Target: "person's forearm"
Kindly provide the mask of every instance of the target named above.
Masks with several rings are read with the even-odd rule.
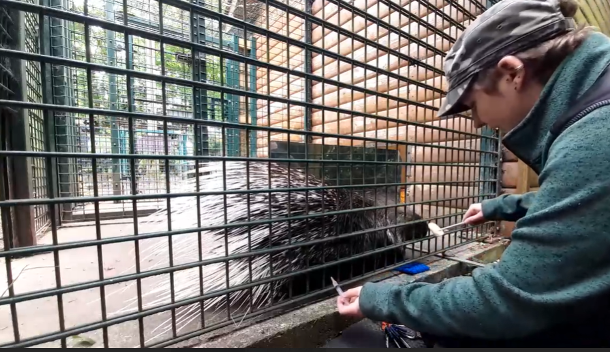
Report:
[[[530,192],[523,194],[508,194],[499,196],[493,199],[482,201],[482,211],[484,216],[487,220],[506,221],[514,222],[525,216],[536,196],[536,192]]]

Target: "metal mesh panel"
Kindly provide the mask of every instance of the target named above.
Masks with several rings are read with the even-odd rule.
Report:
[[[159,42],[133,35],[126,43],[124,34],[92,25],[89,29],[89,42],[94,49],[90,54],[93,63],[125,68],[128,60],[135,71],[161,75],[161,50]],[[128,89],[132,91],[128,96],[127,76],[106,73],[102,71],[91,71],[93,108],[127,111],[131,96],[133,111],[157,115],[163,115],[163,99],[161,82],[134,78]],[[129,152],[130,136],[129,124],[126,118],[109,117],[97,115],[92,118],[95,134],[95,151],[99,153],[118,154]],[[58,151],[92,153],[91,124],[88,116],[69,113],[57,113],[56,130],[64,134],[57,142]],[[61,161],[59,176],[62,196],[92,196],[94,192],[93,168],[91,159],[68,159]],[[108,159],[97,160],[97,187],[99,195],[119,195],[130,193],[132,175],[130,171],[131,167],[126,159]],[[55,103],[88,106],[87,75],[85,70],[71,67],[57,66],[59,74],[54,79]],[[85,26],[81,23],[60,20],[56,21],[52,51],[65,58],[81,60],[86,59]],[[165,174],[164,165],[155,160],[141,159],[135,167],[136,172],[133,176],[138,194],[154,194],[165,190]],[[148,154],[163,154],[164,135],[163,130],[157,122],[140,120],[136,122],[133,141],[135,153]],[[171,116],[192,117],[192,88],[180,85],[170,84],[166,88],[167,111]],[[130,19],[134,27],[154,31],[158,23],[158,7],[152,8],[150,3],[129,2],[127,6]],[[183,79],[191,75],[187,65],[179,60],[187,52],[185,48],[164,44],[166,75]],[[188,138],[193,135],[188,126],[170,123],[170,154],[187,155],[192,146]],[[122,3],[89,2],[87,10],[90,16],[119,22],[122,18]],[[130,216],[133,212],[133,205],[127,201],[101,204],[100,211],[102,217],[115,218],[119,216]],[[65,220],[90,220],[95,218],[93,203],[75,204],[63,214]],[[170,180],[183,179],[188,168],[187,162],[181,162],[175,166],[172,162],[170,169]],[[186,29],[184,19],[168,16],[172,23],[168,27],[173,35],[179,37]],[[153,211],[164,203],[157,199],[139,200],[140,211]],[[66,1],[56,6],[60,9],[84,12],[83,4],[76,5],[73,1]]]
[[[0,343],[6,346],[70,346],[73,334],[92,338],[96,347],[167,346],[226,326],[238,326],[334,295],[329,276],[344,282],[361,282],[373,276],[391,275],[394,267],[486,238],[495,232],[495,224],[464,228],[437,238],[428,233],[426,221],[446,226],[460,221],[469,204],[498,195],[499,139],[497,131],[475,129],[469,117],[457,116],[441,120],[435,116],[447,86],[442,73],[443,58],[462,30],[486,8],[480,0],[450,0],[437,7],[425,0],[286,1],[232,0],[52,1],[48,7],[9,0],[0,0],[38,20],[48,33],[49,55],[0,49],[0,55],[38,64],[40,95],[21,100],[1,99],[0,104],[42,113],[42,130],[54,140],[26,151],[0,150],[0,158],[25,157],[51,163],[57,174],[39,168],[50,195],[35,195],[25,201],[6,197],[0,204],[4,211],[28,204],[61,212],[58,223],[52,218],[50,231],[34,246],[0,250],[7,269],[7,296],[0,299]]]
[[[42,103],[42,83],[40,67],[40,63],[33,61],[26,61],[26,72],[27,100],[30,102]],[[42,114],[42,110],[33,110],[28,110],[28,115],[30,143],[30,149],[33,151],[45,151],[45,147],[44,124]],[[47,197],[47,173],[45,160],[41,158],[30,158],[30,162],[32,173],[32,188],[33,198],[42,198]],[[25,48],[27,52],[34,53],[41,53],[40,48],[39,20],[37,15],[29,13],[25,15]],[[47,206],[43,205],[38,205],[34,207],[34,223],[37,236],[43,233],[50,223]]]
[[[10,57],[0,56],[0,99],[15,99],[16,96],[17,84],[11,65]],[[9,48],[14,47],[15,43],[13,30],[15,21],[7,9],[0,6],[0,48]],[[4,249],[5,237],[8,236],[4,234],[5,230],[9,229],[9,224],[12,218],[11,213],[7,208],[3,208],[0,217],[0,222],[2,223],[0,247],[0,251]],[[6,122],[8,117],[14,117],[16,113],[13,109],[7,107],[0,109],[2,120]],[[6,163],[3,159],[2,164],[2,175],[4,181],[8,174]],[[2,192],[2,199],[10,198],[7,189],[8,185],[3,185]],[[3,148],[5,147],[6,135],[6,125],[2,125],[2,136]]]

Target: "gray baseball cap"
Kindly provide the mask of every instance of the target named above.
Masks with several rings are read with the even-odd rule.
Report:
[[[469,110],[460,100],[471,84],[475,75],[480,71],[495,65],[501,58],[527,50],[555,37],[575,29],[576,25],[574,19],[564,17],[560,9],[559,0],[503,0],[490,8],[478,17],[463,33],[448,53],[445,59],[444,71],[448,82],[449,88],[447,95],[440,108],[438,116],[441,117],[460,113]]]

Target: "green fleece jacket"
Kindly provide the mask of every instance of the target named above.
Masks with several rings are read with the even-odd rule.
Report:
[[[577,329],[605,329],[596,335],[587,331],[581,337],[609,337],[610,301],[610,105],[595,110],[567,129],[555,139],[549,132],[550,126],[590,88],[610,62],[610,38],[595,32],[578,49],[564,61],[546,85],[537,103],[523,122],[504,137],[503,144],[539,173],[540,190],[535,193],[503,196],[483,202],[483,213],[488,219],[516,221],[511,243],[504,253],[499,263],[475,269],[472,276],[453,278],[437,284],[419,283],[404,284],[368,283],[362,288],[359,303],[364,316],[374,320],[395,322],[435,336],[509,342],[515,339],[524,339],[548,332],[574,337]]]

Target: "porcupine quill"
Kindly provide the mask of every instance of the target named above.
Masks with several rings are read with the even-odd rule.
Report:
[[[319,214],[357,208],[375,207],[375,199],[382,206],[396,204],[396,197],[380,189],[368,191],[333,189],[313,189],[308,191],[274,192],[226,195],[226,222],[224,196],[220,194],[200,196],[201,227],[240,223],[250,221],[284,219],[295,216],[316,215],[312,217],[252,226],[233,227],[226,230],[222,229],[201,231],[202,260],[206,260],[338,236],[349,233],[421,220],[420,216],[403,206],[338,214]],[[228,267],[230,277],[227,284],[226,263],[204,265],[201,279],[199,266],[174,272],[175,301],[200,296],[201,280],[204,294],[283,274],[289,273],[404,241],[424,238],[428,231],[427,222],[421,222],[279,251],[231,260]],[[216,191],[300,188],[322,186],[322,181],[314,176],[306,176],[303,170],[272,162],[238,162],[228,161],[201,164],[199,170],[199,185],[203,191]],[[290,296],[299,295],[322,286],[324,271],[318,270],[306,274],[253,287],[251,292],[245,289],[231,293],[229,297],[230,304],[240,309],[253,311],[271,300],[275,302]],[[357,259],[326,269],[324,275],[341,275],[342,279],[385,266],[384,258],[392,264],[404,260],[404,255],[396,248],[382,253]],[[180,197],[171,200],[171,224],[173,230],[198,228],[196,197]],[[173,265],[198,262],[198,232],[173,235]],[[171,290],[169,277],[165,275],[151,291],[143,291],[143,309],[170,303]],[[140,250],[143,271],[165,266],[159,261],[151,265],[144,265],[146,260],[153,260],[157,257],[168,259],[169,251],[167,236]],[[178,331],[200,317],[200,302],[176,310],[176,326]],[[163,232],[167,227],[167,210],[164,208],[141,220],[141,226]],[[227,300],[227,295],[205,300],[204,311],[225,309]],[[196,192],[196,177],[192,177],[171,192]],[[125,308],[120,311],[137,311],[137,296],[128,300]],[[156,327],[162,334],[171,330],[172,326],[169,320]]]

